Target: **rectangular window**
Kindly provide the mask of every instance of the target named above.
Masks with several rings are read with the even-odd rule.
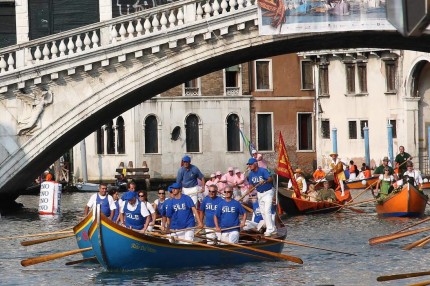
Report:
[[[387,61],[385,62],[386,80],[386,92],[391,93],[395,93],[396,91],[396,62],[394,61]]]
[[[259,151],[273,151],[273,126],[272,113],[259,113],[261,114],[257,114],[257,128],[258,128],[257,132],[258,140],[257,138],[258,147],[257,147]]]
[[[311,150],[313,149],[312,124],[312,113],[299,113],[298,116],[298,150]]]
[[[349,138],[350,139],[357,139],[357,122],[355,121],[348,121]]]
[[[0,2],[0,48],[10,46],[16,44],[17,39],[16,38],[16,31],[15,0],[10,2]],[[9,59],[5,58],[6,62]]]
[[[321,122],[321,135],[323,139],[330,139],[330,123],[329,119],[322,119]]]
[[[272,83],[271,85],[272,77],[271,64],[271,60],[256,60],[255,63],[256,90],[268,90],[272,89]]]
[[[236,96],[240,95],[240,65],[236,65],[225,69],[225,91],[227,96]]]
[[[355,94],[355,68],[354,64],[348,63],[346,65],[345,63],[346,71],[346,89],[347,87],[346,93],[349,94]]]
[[[392,136],[393,138],[397,138],[397,131],[396,120],[389,120],[389,122],[392,126]]]
[[[366,127],[368,127],[368,120],[360,120],[360,129],[361,139],[364,139],[364,132],[363,128]]]
[[[199,87],[199,83],[198,79],[194,79],[184,83],[184,96],[199,96],[200,92]]]
[[[319,66],[319,85],[320,95],[324,96],[328,96],[329,94],[329,80],[328,65],[326,64]]]
[[[313,68],[313,63],[310,61],[301,61],[301,88],[305,90],[313,90],[314,88]]]
[[[357,63],[357,67],[358,71],[357,70],[358,75],[359,91],[361,93],[367,93],[367,64],[364,62],[359,62],[361,63]]]

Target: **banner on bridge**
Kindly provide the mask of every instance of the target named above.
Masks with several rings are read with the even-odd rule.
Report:
[[[265,35],[303,33],[324,32],[356,31],[369,30],[396,30],[386,19],[386,9],[385,4],[387,0],[257,0],[259,9],[259,34]]]

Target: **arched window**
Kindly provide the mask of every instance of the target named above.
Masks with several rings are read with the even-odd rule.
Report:
[[[230,114],[227,118],[227,151],[240,151],[240,143],[239,124],[239,119],[238,115],[234,114]]]
[[[153,115],[149,115],[145,120],[145,153],[158,153],[158,125],[157,118]]]
[[[125,129],[123,117],[119,116],[116,121],[117,131],[117,153],[120,154],[125,154]]]
[[[113,127],[113,122],[111,119],[105,126],[107,137],[107,154],[115,154],[115,133]]]
[[[199,121],[198,117],[194,114],[190,114],[186,119],[186,127],[185,125],[186,133],[186,151],[189,152],[199,152]]]
[[[97,154],[104,154],[104,128],[102,127],[100,128],[98,128],[96,132],[97,148]]]

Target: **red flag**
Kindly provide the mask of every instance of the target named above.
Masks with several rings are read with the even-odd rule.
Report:
[[[281,131],[279,135],[278,154],[278,161],[277,174],[284,177],[288,178],[292,181],[292,185],[297,198],[301,198],[300,190],[296,181],[294,177],[294,173],[292,169],[291,165],[289,161],[287,152],[283,138],[281,133]]]

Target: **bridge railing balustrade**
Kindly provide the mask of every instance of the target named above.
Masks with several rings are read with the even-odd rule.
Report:
[[[211,0],[207,1],[197,0],[184,0],[141,11],[109,20],[92,24],[75,29],[48,36],[20,44],[0,49],[0,75],[5,74],[39,65],[58,61],[65,58],[71,58],[90,51],[139,37],[145,37],[159,33],[165,33],[180,26],[193,22],[206,20],[212,17],[220,17],[224,14],[229,13],[255,5],[257,0]],[[168,44],[172,48],[176,46]]]

